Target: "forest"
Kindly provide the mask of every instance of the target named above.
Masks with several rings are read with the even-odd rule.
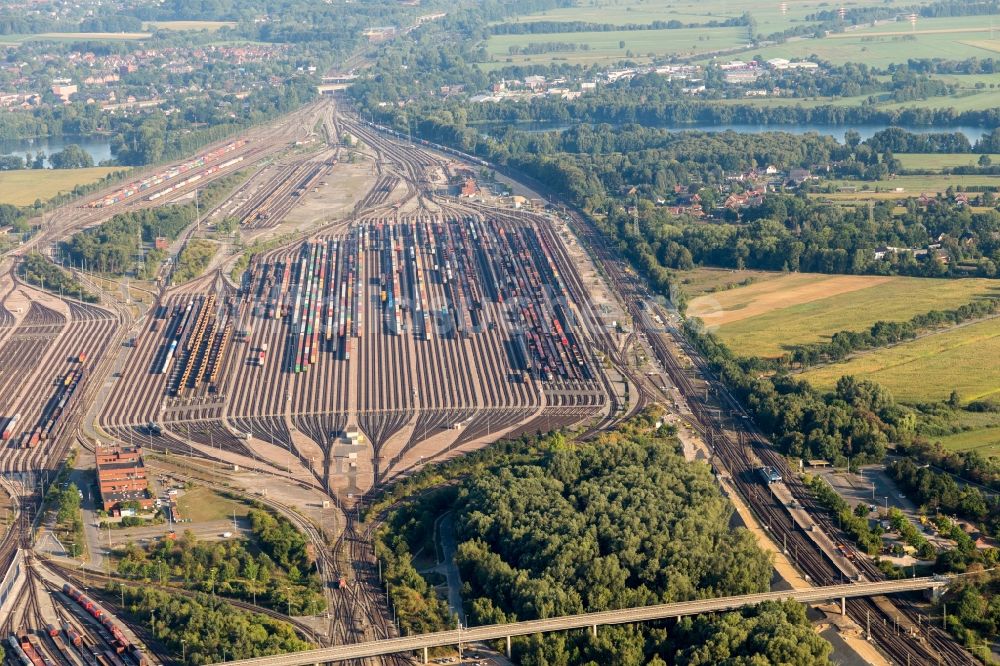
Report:
[[[379,557],[389,557],[393,599],[401,618],[413,619],[412,608],[420,608],[419,621],[406,632],[425,630],[450,621],[447,610],[411,563],[414,553],[433,551],[439,515],[451,511],[458,548],[457,561],[467,588],[463,595],[470,625],[549,617],[559,614],[753,592],[770,588],[771,562],[747,530],[729,528],[732,506],[721,496],[707,466],[685,461],[669,428],[656,426],[657,415],[650,411],[591,441],[573,441],[558,433],[498,443],[464,461],[436,466],[389,496],[408,498],[392,512],[379,542]],[[815,634],[798,604],[770,604],[737,612],[641,626],[602,627],[596,638],[586,631],[514,639],[515,660],[526,665],[581,663],[618,664],[827,664],[830,646]]]

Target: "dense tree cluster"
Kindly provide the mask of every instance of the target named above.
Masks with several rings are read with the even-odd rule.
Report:
[[[561,614],[682,600],[722,594],[743,594],[766,589],[770,565],[746,531],[727,529],[732,507],[720,496],[707,468],[687,464],[670,441],[647,437],[636,441],[609,434],[596,445],[565,447],[554,441],[552,454],[532,465],[520,465],[470,479],[460,493],[456,508],[459,563],[477,598],[471,604],[478,622],[541,618]]]
[[[11,226],[14,230],[22,232],[27,230],[26,220],[28,216],[24,209],[18,207],[11,204],[0,203],[0,228]]]
[[[960,578],[949,584],[946,594],[939,600],[937,611],[946,619],[948,631],[967,647],[977,656],[983,654],[984,646],[995,640],[1000,634],[1000,578],[995,571],[983,571],[977,575]]]
[[[454,628],[456,621],[445,602],[426,578],[418,572],[414,564],[414,553],[436,552],[435,535],[435,522],[452,505],[457,491],[453,485],[423,495],[419,501],[406,503],[391,513],[388,521],[377,533],[375,541],[376,554],[383,565],[385,580],[393,606],[396,611],[402,633],[406,635],[432,632]]]
[[[131,271],[134,265],[141,265],[140,275],[152,277],[158,264],[164,257],[162,251],[152,250],[143,252],[142,243],[153,243],[156,237],[176,238],[183,229],[195,219],[194,205],[185,204],[146,209],[118,214],[97,227],[75,234],[61,244],[61,253],[71,264],[93,271],[120,275]]]
[[[84,168],[93,166],[93,160],[91,156],[77,144],[69,144],[63,150],[53,153],[49,158],[50,163],[54,169],[63,169]]]
[[[679,666],[752,666],[770,664],[794,664],[798,666],[826,666],[832,647],[816,635],[807,618],[804,606],[795,602],[773,603],[744,608],[736,612],[683,618],[673,631],[677,644],[687,646],[679,650],[673,662]]]
[[[19,277],[30,284],[91,303],[96,303],[99,299],[83,287],[69,272],[54,264],[39,253],[28,253],[17,263],[17,272]]]
[[[927,506],[934,512],[940,511],[959,516],[978,525],[984,525],[990,534],[1000,534],[1000,507],[994,495],[985,495],[978,487],[967,484],[959,484],[951,475],[932,468],[921,465],[909,458],[893,460],[887,467],[888,474],[919,502]]]
[[[312,646],[298,637],[291,625],[260,614],[246,612],[232,607],[222,599],[205,594],[192,598],[171,594],[151,587],[133,587],[123,586],[126,611],[138,624],[147,625],[153,618],[153,635],[173,653],[171,661],[192,666],[292,652],[308,649]],[[113,589],[114,599],[119,597],[119,589]]]
[[[824,394],[804,382],[783,374],[767,374],[767,363],[757,358],[738,357],[712,334],[702,331],[697,320],[688,320],[684,331],[694,342],[719,377],[754,416],[755,422],[769,435],[784,454],[803,459],[822,458],[843,466],[849,456],[857,462],[882,460],[889,442],[907,442],[913,440],[916,424],[916,415],[895,402],[888,391],[874,382],[846,376],[839,380],[834,391]]]
[[[470,616],[477,624],[532,619],[562,614],[759,591],[768,587],[770,563],[745,530],[729,530],[730,505],[719,494],[705,466],[686,464],[672,440],[636,431],[628,435],[610,433],[593,444],[566,445],[560,436],[550,437],[547,453],[531,463],[495,468],[464,481],[455,506],[459,566],[471,589]],[[752,626],[751,615],[727,620],[737,626],[719,635],[703,654],[670,632],[646,634],[636,627],[603,629],[604,640],[569,636],[556,643],[524,641],[519,646],[521,664],[562,662],[639,663],[655,654],[674,663],[739,663],[711,661],[729,652],[728,643]],[[801,648],[817,660],[802,663],[824,663],[828,648],[820,641],[810,641]],[[782,634],[797,633],[794,620],[775,628]],[[761,653],[741,640],[735,650]]]
[[[897,127],[891,127],[876,133],[866,142],[872,150],[880,153],[887,151],[902,153],[966,153],[972,151],[972,146],[966,136],[960,132],[919,134],[907,131]]]
[[[219,249],[218,244],[212,241],[203,239],[192,239],[184,245],[183,249],[178,253],[177,262],[171,276],[172,283],[176,285],[189,281],[201,275],[209,265]]]
[[[250,514],[253,535],[249,541],[233,539],[214,543],[198,541],[192,532],[186,531],[177,540],[163,539],[144,548],[130,542],[119,555],[118,573],[128,578],[156,581],[162,584],[178,582],[191,589],[238,598],[295,615],[314,615],[325,610],[325,599],[321,591],[322,584],[316,573],[313,558],[308,554],[307,538],[284,518],[277,518],[262,509],[253,509]]]
[[[502,441],[475,453],[424,469],[394,486],[370,513],[393,507],[376,541],[394,602],[407,633],[454,626],[444,604],[413,567],[414,553],[435,552],[437,536],[453,522],[458,541],[458,560],[466,585],[463,593],[471,624],[546,617],[554,614],[767,589],[771,563],[745,531],[729,529],[730,505],[720,496],[706,466],[683,461],[671,428],[657,425],[658,414],[652,411],[636,416],[593,442],[571,442],[559,433]],[[528,665],[583,663],[708,665],[790,664],[826,665],[830,646],[813,632],[799,604],[769,604],[735,613],[684,619],[675,624],[603,626],[596,637],[571,633],[524,637],[513,642],[517,662]]]

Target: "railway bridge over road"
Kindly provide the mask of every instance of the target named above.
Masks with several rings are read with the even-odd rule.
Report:
[[[795,600],[806,604],[840,599],[843,613],[847,598],[872,596],[923,590],[937,590],[948,585],[950,577],[936,576],[887,581],[855,583],[817,587],[802,590],[770,592],[573,615],[499,625],[490,625],[359,643],[274,656],[228,662],[228,666],[302,666],[406,652],[422,652],[426,664],[428,648],[505,639],[509,656],[511,637],[589,627],[596,634],[597,626],[640,622],[731,610],[768,601]]]

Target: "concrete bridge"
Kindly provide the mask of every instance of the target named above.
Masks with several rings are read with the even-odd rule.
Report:
[[[731,610],[768,601],[794,600],[803,603],[814,603],[839,599],[844,613],[847,598],[871,596],[923,590],[936,590],[947,586],[950,581],[948,577],[934,576],[891,581],[867,582],[809,588],[803,590],[771,592],[589,613],[496,625],[490,625],[359,643],[279,655],[228,662],[231,666],[302,666],[407,652],[422,652],[426,664],[428,648],[505,639],[509,656],[511,637],[588,627],[596,634],[598,626],[641,622]]]

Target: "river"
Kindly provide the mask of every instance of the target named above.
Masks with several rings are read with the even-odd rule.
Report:
[[[102,136],[77,136],[68,135],[26,139],[0,139],[0,155],[18,155],[23,157],[30,152],[33,156],[42,150],[47,156],[60,151],[70,144],[77,144],[92,157],[95,165],[112,159],[109,138]],[[45,166],[49,166],[47,159]]]

